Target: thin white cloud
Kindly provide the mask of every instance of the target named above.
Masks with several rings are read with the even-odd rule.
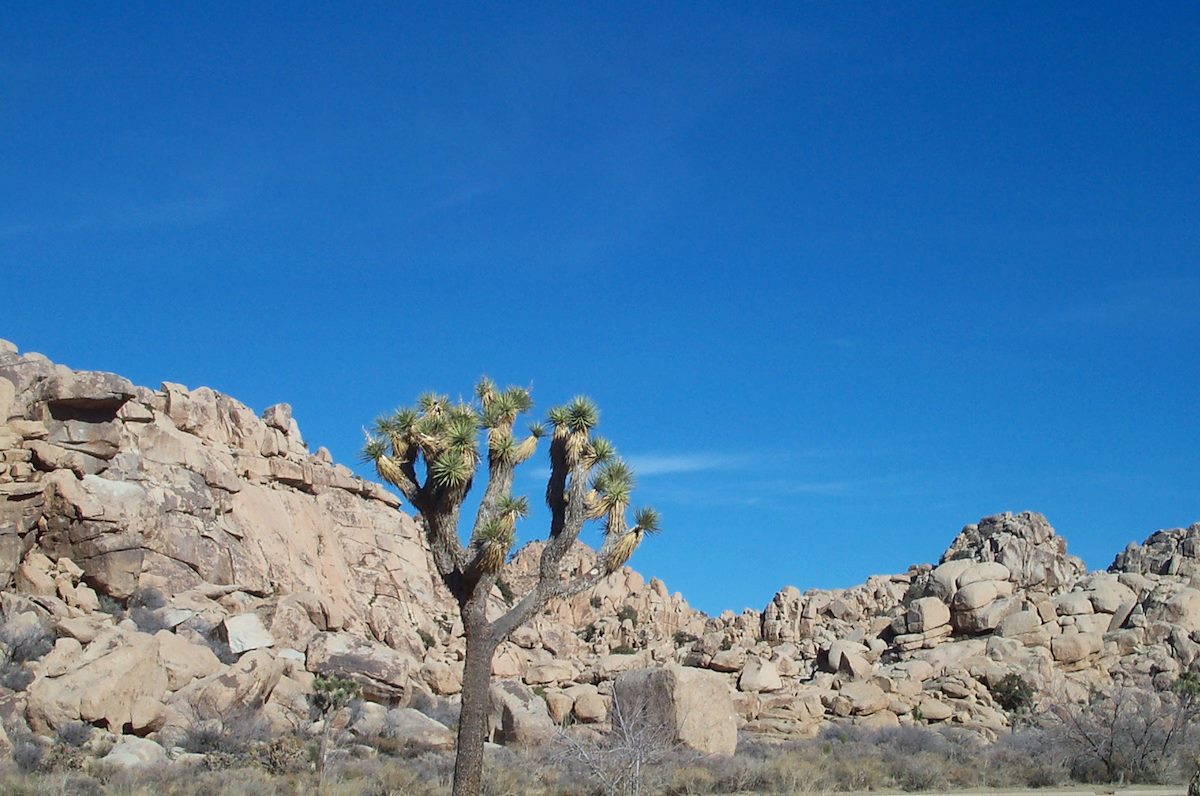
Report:
[[[711,454],[696,453],[692,454],[636,454],[626,457],[637,476],[647,476],[670,475],[708,471],[736,466],[738,462],[737,458]]]
[[[651,477],[667,475],[678,475],[739,467],[744,458],[730,456],[700,453],[684,454],[667,454],[650,453],[646,454],[633,454],[624,457],[633,469],[636,477]],[[527,476],[544,479],[550,475],[549,467],[541,466],[527,469],[523,471]]]
[[[1141,324],[1150,322],[1159,324],[1191,319],[1195,301],[1200,295],[1200,278],[1188,276],[1174,277],[1150,277],[1127,281],[1110,287],[1097,295],[1080,299],[1060,312],[1055,318],[1061,323],[1078,326],[1093,326]]]
[[[17,221],[0,225],[0,238],[70,232],[117,232],[164,227],[182,227],[198,225],[227,214],[238,205],[240,194],[235,190],[220,189],[173,199],[130,202],[97,200],[77,215],[57,218]]]

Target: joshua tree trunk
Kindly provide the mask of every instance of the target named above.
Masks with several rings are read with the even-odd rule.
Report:
[[[472,617],[472,626],[465,631],[466,646],[461,697],[461,707],[457,737],[457,752],[454,771],[453,796],[470,796],[480,793],[484,752],[490,703],[491,665],[497,643],[486,630],[486,622],[480,622],[480,617]]]
[[[489,710],[491,662],[497,646],[551,600],[587,590],[625,563],[645,534],[658,531],[658,514],[648,507],[637,512],[634,528],[628,528],[625,517],[633,484],[632,473],[607,440],[590,436],[599,416],[593,403],[581,397],[548,413],[554,430],[550,448],[551,471],[545,494],[552,521],[541,557],[536,585],[496,621],[487,622],[487,606],[514,541],[516,521],[528,513],[528,500],[511,495],[515,467],[530,458],[544,432],[540,423],[530,427],[530,436],[518,442],[512,434],[516,418],[533,406],[528,390],[511,387],[501,392],[486,378],[477,387],[478,404],[452,403],[444,396],[423,395],[416,409],[402,409],[376,422],[377,438],[369,437],[363,453],[384,479],[398,488],[420,514],[434,563],[442,579],[459,604],[466,645],[453,796],[475,796],[481,789],[484,745]],[[593,569],[563,580],[563,559],[576,542],[586,520],[605,520],[605,537]],[[467,546],[462,545],[458,530],[460,510],[480,462],[480,433],[486,434],[488,480]],[[416,467],[419,460],[424,462],[425,480],[421,484]]]

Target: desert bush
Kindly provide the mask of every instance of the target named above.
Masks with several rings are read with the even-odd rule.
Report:
[[[249,752],[249,759],[254,764],[271,774],[280,775],[305,772],[309,771],[312,757],[310,746],[301,738],[295,735],[287,734],[272,738],[265,742],[252,745]]]
[[[670,796],[692,796],[696,794],[709,794],[721,791],[716,790],[718,779],[715,773],[706,765],[695,763],[668,767],[662,778],[662,791]]]
[[[77,773],[72,773],[53,778],[46,784],[51,785],[43,791],[61,796],[104,796],[104,788],[98,780],[87,774]]]
[[[634,607],[627,605],[623,605],[617,612],[616,616],[621,621],[629,620],[634,627],[637,626],[639,617],[638,612]]]
[[[1027,727],[1002,736],[997,741],[986,748],[985,765],[981,770],[982,780],[981,784],[990,787],[1050,787],[1065,784],[1069,779],[1069,772],[1051,734],[1039,727]]]
[[[156,588],[149,586],[145,586],[137,589],[132,593],[127,602],[128,609],[143,608],[150,610],[156,610],[167,605],[167,598]]]
[[[12,743],[11,758],[19,770],[26,773],[38,771],[41,767],[44,756],[44,750],[32,737],[14,738]]]
[[[1104,691],[1094,691],[1086,704],[1056,703],[1050,706],[1048,717],[1053,737],[1068,761],[1073,779],[1085,782],[1120,782],[1163,783],[1180,779],[1181,772],[1175,769],[1181,752],[1192,748],[1196,733],[1193,725],[1198,706],[1195,695],[1171,690],[1159,692],[1130,686],[1123,686]]]
[[[21,691],[27,688],[34,678],[33,672],[23,664],[11,661],[0,663],[0,686],[15,691]]]
[[[42,658],[54,647],[54,631],[44,622],[40,620],[28,623],[11,619],[0,626],[0,640],[7,650],[6,661],[18,664]]]
[[[673,640],[676,647],[682,647],[692,643],[698,640],[698,637],[693,634],[681,630],[675,632],[673,635]]]
[[[90,738],[94,728],[85,722],[75,721],[63,725],[56,731],[56,739],[58,743],[77,748],[82,747]]]
[[[140,631],[145,633],[152,634],[171,627],[155,610],[142,606],[138,606],[129,610],[129,617],[137,626]]]
[[[614,694],[610,709],[611,730],[599,739],[582,738],[563,730],[556,736],[552,760],[572,775],[583,777],[595,785],[598,792],[612,795],[641,793],[651,777],[661,777],[664,773],[659,765],[672,758],[679,759],[684,754],[675,740],[671,729],[657,719],[649,704],[637,699],[619,700]]]
[[[11,769],[0,769],[0,793],[4,796],[45,796],[49,794],[56,796],[105,796],[102,784],[91,776],[77,772],[33,775],[16,772]]]
[[[194,719],[187,727],[178,745],[187,751],[213,756],[214,761],[219,761],[222,768],[233,767],[245,763],[254,745],[272,740],[273,734],[269,724],[259,716],[257,705],[248,705],[243,708],[218,718],[206,720]]]
[[[944,735],[925,726],[910,725],[882,729],[872,734],[860,736],[861,741],[886,749],[895,754],[910,756],[921,754],[944,755],[948,750],[949,743]]]
[[[43,757],[40,768],[45,771],[77,771],[83,769],[86,756],[82,749],[64,744],[56,744],[43,749]]]

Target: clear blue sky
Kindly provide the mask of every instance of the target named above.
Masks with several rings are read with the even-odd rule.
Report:
[[[781,585],[840,587],[938,557],[962,524],[1001,510],[1040,509],[1094,569],[1155,529],[1200,521],[1200,7],[1193,3],[789,4],[790,9],[723,4],[370,5],[152,4],[6,3],[0,22],[0,336],[78,368],[113,370],[152,387],[165,380],[216,387],[257,408],[288,400],[310,443],[354,461],[364,422],[427,388],[467,393],[480,373],[533,386],[541,409],[585,391],[603,407],[602,429],[642,468],[638,497],[662,510],[666,532],[640,549],[632,563],[707,611],[762,607]],[[543,487],[530,475],[518,483],[536,497]]]

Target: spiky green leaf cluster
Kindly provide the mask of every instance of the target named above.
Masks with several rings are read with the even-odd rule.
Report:
[[[530,410],[534,406],[529,388],[510,386],[500,392],[494,382],[485,377],[475,389],[480,402],[483,424],[485,428],[510,430],[519,415]]]
[[[548,421],[550,425],[554,426],[556,433],[561,429],[565,433],[568,429],[568,425],[570,418],[569,409],[565,406],[558,406],[550,409],[547,416]]]
[[[488,520],[480,527],[478,535],[481,542],[498,544],[508,547],[514,539],[514,531],[510,525],[504,518],[497,516]]]
[[[462,453],[454,451],[446,451],[436,456],[429,465],[429,473],[435,484],[447,488],[462,488],[469,482],[474,472],[475,462]]]
[[[648,534],[654,535],[660,531],[660,515],[658,511],[650,507],[644,507],[637,510],[634,515],[635,521],[635,527]]]
[[[378,461],[381,457],[386,455],[388,451],[388,442],[383,439],[368,436],[361,453],[361,460],[365,463],[373,463]]]
[[[613,458],[604,463],[593,479],[592,487],[603,497],[608,498],[609,502],[628,504],[630,498],[635,485],[635,479],[632,469],[623,459]]]
[[[605,437],[592,437],[584,452],[584,458],[589,469],[608,463],[616,457],[616,446]]]
[[[527,517],[529,512],[529,502],[527,497],[523,496],[518,496],[506,495],[497,500],[495,508],[497,514],[501,516],[510,516],[516,519],[523,519]]]
[[[588,432],[599,423],[599,410],[591,399],[584,396],[578,396],[566,405],[567,423],[570,431],[578,434]]]

